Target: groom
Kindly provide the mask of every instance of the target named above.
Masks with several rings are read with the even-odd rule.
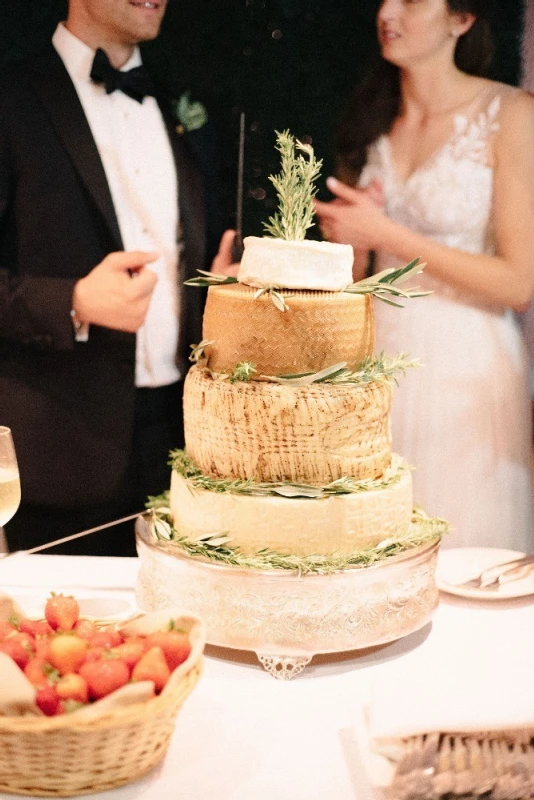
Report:
[[[20,469],[23,503],[6,530],[10,550],[31,547],[141,510],[147,495],[161,492],[169,482],[168,450],[181,445],[181,395],[190,344],[201,339],[202,296],[197,289],[183,290],[183,280],[206,266],[207,205],[213,207],[187,137],[143,69],[137,44],[157,37],[168,0],[70,0],[67,21],[59,25],[47,50],[33,64],[16,67],[0,88],[0,423],[12,428]],[[133,534],[131,526],[78,540],[58,552],[134,555]],[[226,232],[218,256],[218,270],[230,263],[231,232]]]

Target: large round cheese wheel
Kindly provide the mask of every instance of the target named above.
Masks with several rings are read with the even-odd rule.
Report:
[[[189,371],[184,388],[184,422],[187,453],[204,473],[217,477],[252,478],[258,481],[273,482],[284,480],[322,485],[344,476],[360,479],[379,477],[390,464],[391,450],[389,411],[391,400],[391,388],[388,383],[373,382],[358,384],[315,384],[297,387],[268,382],[232,382],[214,377],[206,370],[196,366]]]
[[[175,528],[183,536],[193,540],[202,535],[224,533],[230,537],[230,546],[239,548],[244,555],[252,555],[265,548],[284,554],[300,555],[348,553],[364,548],[374,547],[390,536],[409,528],[413,507],[411,472],[407,470],[400,472],[397,480],[385,486],[352,494],[331,496],[313,500],[309,499],[224,493],[195,488],[190,481],[173,471],[171,481],[170,506]]]
[[[253,377],[317,372],[340,362],[347,362],[349,368],[355,368],[367,356],[372,354],[374,346],[374,319],[372,298],[368,295],[359,295],[337,292],[286,291],[281,293],[286,299],[288,310],[280,311],[266,293],[256,298],[254,289],[240,284],[211,287],[208,292],[203,324],[203,340],[214,341],[205,351],[209,368],[214,372],[231,373],[238,362],[253,362],[257,371]]]

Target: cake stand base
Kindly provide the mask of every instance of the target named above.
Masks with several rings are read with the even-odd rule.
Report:
[[[315,655],[365,649],[397,640],[422,628],[430,619],[438,603],[435,573],[439,539],[390,557],[366,567],[345,569],[331,574],[300,574],[286,570],[253,570],[190,557],[170,542],[155,540],[146,521],[140,519],[137,524],[137,545],[140,562],[136,594],[139,607],[147,612],[168,607],[181,608],[200,617],[206,623],[206,643],[220,647],[254,652],[265,669],[278,680],[288,680],[299,674]]]
[[[297,675],[304,670],[306,666],[310,663],[312,656],[291,656],[267,655],[257,652],[256,655],[266,671],[270,673],[275,679],[286,681],[293,679]]]

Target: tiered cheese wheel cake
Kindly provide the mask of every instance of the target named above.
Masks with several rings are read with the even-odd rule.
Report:
[[[390,410],[392,389],[388,379],[322,383],[318,374],[338,364],[353,371],[374,353],[373,301],[369,294],[353,294],[343,291],[352,281],[352,247],[308,241],[295,242],[248,237],[237,283],[209,287],[204,319],[203,358],[189,370],[184,389],[184,420],[187,458],[194,467],[194,474],[184,469],[172,470],[170,506],[174,529],[190,541],[222,533],[245,556],[268,550],[287,555],[340,554],[371,547],[409,528],[413,511],[411,471],[401,458],[391,453]],[[348,478],[351,489],[345,493],[329,490]],[[313,373],[318,382],[286,378]],[[232,491],[232,485],[241,486],[248,481],[248,491]],[[241,375],[237,366],[249,365]],[[314,497],[313,488],[325,491]],[[275,295],[264,287],[277,287]],[[197,476],[205,476],[204,488]]]

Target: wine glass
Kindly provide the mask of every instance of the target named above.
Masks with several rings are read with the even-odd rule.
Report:
[[[19,472],[17,462],[14,445],[10,429],[5,426],[0,426],[0,527],[3,527],[14,515],[19,507],[21,496]]]

